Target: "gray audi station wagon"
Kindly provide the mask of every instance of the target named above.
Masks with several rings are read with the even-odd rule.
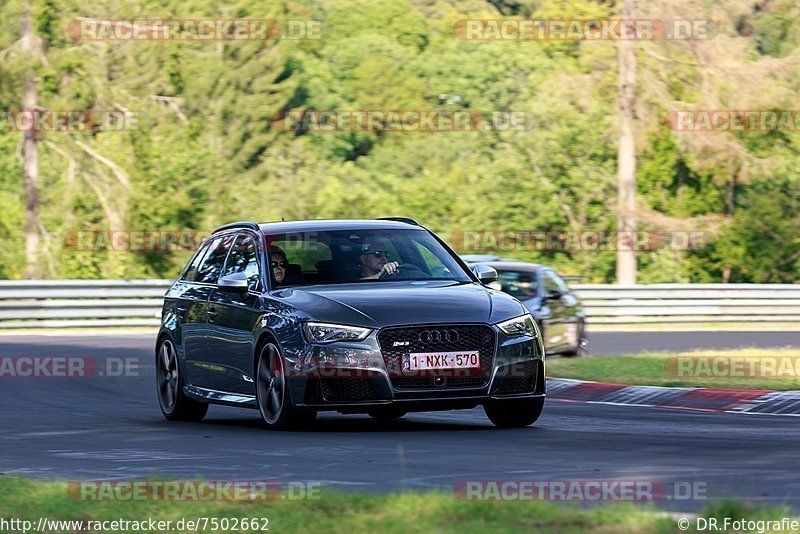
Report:
[[[540,418],[545,398],[544,352],[540,331],[527,309],[515,297],[486,286],[498,277],[493,267],[477,264],[470,269],[441,239],[411,219],[391,218],[375,220],[327,220],[267,223],[238,222],[219,227],[201,246],[166,294],[156,348],[157,392],[161,409],[166,419],[200,421],[212,403],[257,409],[267,428],[278,429],[311,424],[319,411],[331,410],[343,413],[365,413],[380,419],[396,419],[411,411],[466,409],[482,406],[491,422],[500,427],[528,426]]]

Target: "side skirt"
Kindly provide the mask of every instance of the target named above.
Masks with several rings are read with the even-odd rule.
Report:
[[[188,396],[194,399],[202,402],[232,406],[243,407],[257,409],[257,404],[255,396],[242,394],[225,392],[196,386],[184,386],[184,393]]]

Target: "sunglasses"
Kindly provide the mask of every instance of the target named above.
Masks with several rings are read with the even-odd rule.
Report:
[[[374,252],[366,253],[365,255],[369,256],[373,256],[377,258],[384,257],[388,259],[390,257],[390,253],[387,251],[376,251]]]
[[[272,261],[271,264],[272,268],[276,268],[279,266],[284,269],[288,267],[289,265],[288,261]]]

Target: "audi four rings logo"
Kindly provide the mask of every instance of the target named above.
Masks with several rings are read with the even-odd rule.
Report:
[[[453,330],[427,330],[419,333],[419,341],[426,344],[456,343],[459,339],[459,335],[457,331]]]

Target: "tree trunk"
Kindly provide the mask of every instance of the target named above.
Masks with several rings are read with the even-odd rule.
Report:
[[[37,132],[31,121],[31,127],[23,131],[23,144],[22,148],[23,162],[24,190],[26,199],[25,228],[25,258],[26,264],[25,277],[31,279],[41,277],[41,271],[38,259],[40,246],[39,183],[39,175],[37,143]],[[32,63],[35,52],[35,44],[32,25],[30,18],[30,6],[26,5],[22,22],[22,46],[26,58]],[[24,82],[22,100],[24,112],[34,112],[37,105],[37,87],[32,69],[27,70]]]
[[[726,215],[732,216],[734,212],[735,206],[735,192],[739,170],[737,169],[732,175],[730,180],[727,185],[726,192]]]
[[[637,267],[634,246],[634,233],[636,229],[635,178],[636,169],[634,127],[636,97],[635,93],[636,77],[636,48],[634,40],[619,40],[618,44],[619,78],[619,112],[620,132],[618,154],[618,201],[617,228],[619,232],[617,247],[616,280],[618,284],[635,284]],[[632,0],[623,0],[622,11],[622,19],[631,21],[634,17]]]

